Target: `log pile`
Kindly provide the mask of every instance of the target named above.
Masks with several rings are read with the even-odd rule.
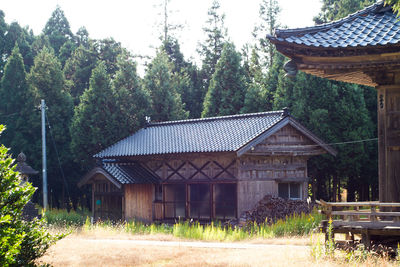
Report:
[[[270,224],[280,219],[284,219],[288,216],[295,214],[299,214],[303,213],[307,214],[312,212],[314,205],[313,203],[309,203],[305,200],[298,200],[284,199],[279,197],[275,197],[270,195],[266,195],[256,206],[254,209],[246,212],[240,216],[240,224],[246,224],[250,222],[257,222],[258,224],[266,222],[266,221]]]

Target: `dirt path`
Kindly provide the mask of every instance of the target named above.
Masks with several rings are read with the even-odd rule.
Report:
[[[91,243],[97,243],[108,244],[112,246],[116,244],[124,244],[130,246],[134,245],[137,246],[152,246],[175,247],[204,248],[214,248],[237,249],[275,249],[290,248],[296,250],[301,250],[305,252],[309,252],[309,246],[303,245],[293,245],[271,244],[258,244],[235,242],[211,242],[189,241],[167,241],[145,240],[137,240],[115,239],[82,239],[84,238],[75,240],[78,242],[82,242],[84,240]]]
[[[72,235],[65,238],[50,248],[46,255],[41,258],[38,263],[42,264],[46,263],[56,266],[173,266],[188,266],[192,267],[201,266],[311,266],[334,266],[329,264],[312,262],[310,256],[310,247],[303,245],[294,245],[260,244],[237,242],[228,243],[222,242],[205,242],[141,240],[102,238],[81,237]]]

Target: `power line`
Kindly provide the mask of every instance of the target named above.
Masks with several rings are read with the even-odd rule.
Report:
[[[17,113],[5,114],[0,114],[0,117],[9,117],[19,114],[19,112],[15,112]]]
[[[330,143],[325,143],[322,145],[331,145],[329,146],[342,145],[351,144],[367,142],[376,141],[379,139],[377,138],[372,138],[368,139],[356,140],[340,142]],[[316,144],[314,145],[302,145],[296,147],[320,147],[321,145]]]
[[[365,142],[376,141],[379,139],[377,138],[372,138],[368,139],[359,140],[349,141],[341,142],[333,143],[329,143],[326,145],[340,145],[347,144],[360,143]]]

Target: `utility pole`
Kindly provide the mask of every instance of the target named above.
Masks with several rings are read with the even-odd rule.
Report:
[[[46,107],[44,98],[41,101],[41,109],[42,137],[42,164],[43,184],[43,207],[46,211],[48,208],[48,200],[47,181],[47,172],[46,151],[46,139],[45,118],[45,111]]]

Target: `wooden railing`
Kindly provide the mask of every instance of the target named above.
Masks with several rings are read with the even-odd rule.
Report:
[[[371,248],[371,241],[377,242],[381,244],[397,244],[400,239],[400,208],[400,203],[363,202],[326,202],[322,200],[316,201],[321,207],[320,212],[326,215],[326,219],[321,222],[321,230],[325,232],[325,241],[327,241],[330,234],[333,240],[336,233],[340,233],[345,234],[346,242],[354,242],[354,238],[355,234],[361,235],[361,240],[367,249]],[[332,231],[329,231],[329,221],[332,225]]]
[[[321,213],[326,215],[327,219],[332,221],[333,228],[338,228],[343,227],[354,228],[381,229],[391,227],[400,227],[400,211],[400,203],[363,202],[326,202],[321,200],[316,203],[321,205]]]

